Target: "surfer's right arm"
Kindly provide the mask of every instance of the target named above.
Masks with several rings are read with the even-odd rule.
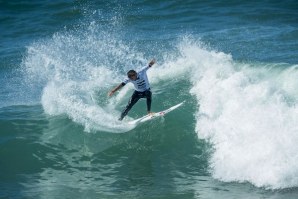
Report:
[[[119,90],[126,85],[125,84],[123,81],[121,84],[120,84],[109,92],[108,95],[108,96],[112,96],[115,92]]]

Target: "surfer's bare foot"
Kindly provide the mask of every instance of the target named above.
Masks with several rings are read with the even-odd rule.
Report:
[[[148,115],[150,115],[154,114],[154,112],[148,111]]]

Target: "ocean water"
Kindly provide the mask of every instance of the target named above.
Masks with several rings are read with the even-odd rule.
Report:
[[[214,199],[248,198],[293,199],[298,198],[298,60],[298,1],[197,1],[193,0],[177,1],[139,0],[84,1],[56,0],[32,1],[0,0],[0,148],[0,198],[191,198]],[[157,111],[165,109],[182,101],[186,102],[183,106],[165,116],[137,126],[129,125],[126,121],[146,115],[146,100],[140,100],[133,108],[124,122],[116,121],[133,91],[132,85],[128,85],[112,97],[107,98],[107,92],[123,80],[127,70],[140,69],[153,58],[158,62],[148,71],[153,97],[152,111]]]

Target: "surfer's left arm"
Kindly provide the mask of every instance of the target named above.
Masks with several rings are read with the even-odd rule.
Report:
[[[157,62],[155,61],[157,60],[153,59],[149,62],[148,66],[151,67]]]
[[[145,66],[138,72],[142,73],[145,72],[150,68],[156,63],[156,60],[154,59],[152,59],[147,66]]]
[[[140,73],[145,72],[150,68],[156,63],[156,60],[154,59],[152,59],[147,66],[145,66],[138,72],[142,72]]]

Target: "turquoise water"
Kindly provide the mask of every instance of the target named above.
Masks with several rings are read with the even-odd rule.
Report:
[[[239,2],[235,1],[107,1],[0,1],[1,32],[0,37],[0,198],[273,198],[298,198],[298,158],[297,154],[298,130],[297,58],[298,50],[298,4],[294,1]],[[139,69],[153,58],[158,62],[148,72],[153,94],[153,111],[162,110],[185,100],[186,104],[164,117],[136,126],[116,121],[134,90],[129,84],[111,98],[107,98],[107,92],[121,82],[129,69]],[[146,114],[146,100],[140,100],[129,113],[126,122]]]

